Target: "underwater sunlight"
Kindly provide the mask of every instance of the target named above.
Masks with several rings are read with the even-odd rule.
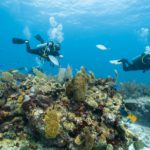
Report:
[[[150,49],[150,4],[149,0],[81,0],[29,0],[25,1],[17,0],[0,0],[0,15],[1,19],[0,30],[0,149],[3,150],[109,150],[150,150]]]

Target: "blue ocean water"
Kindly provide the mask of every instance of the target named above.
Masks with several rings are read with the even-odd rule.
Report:
[[[47,33],[55,27],[49,22],[50,18],[53,19],[54,23],[59,24],[61,28],[55,36],[61,36],[56,38],[61,38],[61,49],[60,53],[64,55],[64,57],[61,61],[61,66],[65,67],[69,64],[75,72],[80,66],[84,66],[88,70],[92,70],[97,77],[101,77],[114,76],[114,69],[118,70],[120,81],[130,81],[134,80],[138,82],[150,83],[150,71],[143,73],[139,71],[124,72],[121,65],[113,65],[109,63],[109,60],[123,58],[131,59],[145,51],[145,47],[150,44],[150,34],[149,30],[150,26],[150,4],[149,0],[106,0],[87,0],[83,1],[79,0],[60,0],[56,1],[52,0],[29,0],[25,1],[15,0],[0,0],[0,19],[1,17],[0,26],[0,70],[6,70],[11,68],[26,67],[33,67],[37,65],[36,60],[36,56],[31,54],[27,53],[24,45],[13,45],[11,41],[12,37],[17,37],[30,40],[31,46],[34,47],[39,43],[34,39],[34,35],[38,33],[45,39],[45,41],[49,40],[50,35]],[[42,66],[46,72],[52,74],[57,72],[58,68],[50,66],[48,62]],[[108,51],[102,51],[95,47],[98,44],[103,44],[110,48]],[[53,33],[55,34],[55,29]]]

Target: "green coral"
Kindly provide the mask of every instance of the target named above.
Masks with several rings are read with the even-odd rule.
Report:
[[[33,68],[33,72],[37,77],[47,79],[49,78],[43,73],[36,68]]]
[[[60,123],[59,117],[57,113],[57,111],[49,109],[47,109],[44,119],[45,129],[45,136],[48,138],[56,138],[59,133],[59,121]]]
[[[143,149],[145,145],[144,144],[140,139],[138,142],[137,140],[134,144],[134,146],[135,150],[139,150]]]
[[[5,82],[10,82],[14,81],[13,75],[11,73],[7,72],[2,72],[2,80],[7,81]]]
[[[0,97],[2,97],[7,87],[6,86],[3,82],[0,82]]]
[[[113,146],[110,144],[108,144],[106,150],[113,150]]]
[[[85,100],[86,90],[86,81],[84,77],[79,73],[78,73],[74,79],[73,82],[74,87],[73,88],[73,96],[74,100],[79,101],[84,101]]]

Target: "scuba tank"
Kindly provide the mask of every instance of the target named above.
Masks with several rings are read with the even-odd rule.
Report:
[[[47,43],[42,43],[44,44],[39,44],[35,47],[39,48],[43,48],[47,46]]]
[[[141,60],[144,65],[150,65],[150,54],[147,54],[143,56]]]

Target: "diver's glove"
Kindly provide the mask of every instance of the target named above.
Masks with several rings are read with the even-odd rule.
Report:
[[[62,55],[57,56],[60,58],[64,58],[64,56]]]
[[[29,43],[28,39],[27,41],[26,39],[25,44]]]
[[[118,61],[118,62],[125,63],[128,61],[125,59],[121,59],[119,60]]]

